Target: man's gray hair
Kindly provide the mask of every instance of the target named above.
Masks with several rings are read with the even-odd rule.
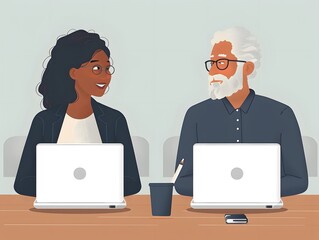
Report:
[[[255,67],[254,71],[250,76],[252,79],[256,74],[256,70],[260,65],[260,60],[261,56],[260,52],[260,48],[258,43],[256,37],[251,34],[247,29],[240,27],[229,28],[224,30],[215,32],[215,33],[211,42],[212,46],[222,41],[229,41],[232,45],[232,52],[237,58],[239,60],[249,61],[254,63]]]

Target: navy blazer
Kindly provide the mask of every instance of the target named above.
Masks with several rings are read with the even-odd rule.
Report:
[[[35,116],[32,123],[24,148],[15,181],[14,188],[17,193],[30,196],[36,196],[36,145],[39,143],[57,143],[58,138],[60,133],[68,105],[67,104],[51,109],[42,111]],[[126,120],[123,114],[116,110],[101,104],[97,102],[92,98],[91,102],[98,129],[103,143],[122,143],[124,146],[124,194],[125,196],[134,194],[140,191],[141,185],[137,165],[130,135]]]

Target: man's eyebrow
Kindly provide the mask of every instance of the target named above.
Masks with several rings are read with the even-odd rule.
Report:
[[[227,55],[225,54],[218,54],[218,56],[223,57],[227,57]]]

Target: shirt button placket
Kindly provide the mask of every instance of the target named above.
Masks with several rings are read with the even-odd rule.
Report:
[[[236,109],[235,120],[235,130],[234,128],[235,134],[235,141],[236,143],[240,143],[242,138],[241,123],[241,113],[239,109]]]

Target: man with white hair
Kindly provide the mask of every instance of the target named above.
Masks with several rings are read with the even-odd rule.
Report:
[[[184,161],[184,166],[175,184],[176,191],[181,195],[193,196],[193,144],[198,143],[277,143],[281,145],[281,196],[287,196],[302,193],[308,188],[308,177],[300,131],[295,115],[290,107],[272,99],[254,94],[254,90],[249,89],[248,78],[254,76],[260,64],[259,46],[255,38],[246,29],[240,28],[232,28],[216,32],[212,40],[212,50],[210,59],[204,63],[209,75],[209,92],[210,98],[189,108],[185,116],[181,132],[176,163],[176,168],[182,158]]]

